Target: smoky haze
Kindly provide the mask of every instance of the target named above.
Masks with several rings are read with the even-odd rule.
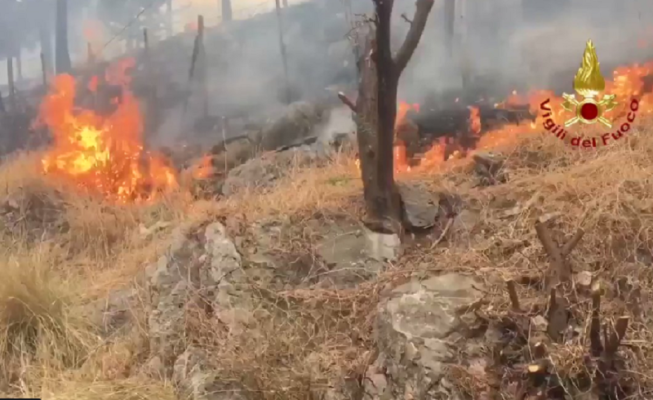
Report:
[[[413,102],[422,102],[425,98],[449,91],[459,92],[462,87],[461,70],[468,68],[474,86],[490,86],[485,92],[502,99],[514,89],[525,90],[530,88],[572,91],[573,76],[581,61],[586,41],[591,38],[595,43],[604,76],[609,78],[613,67],[653,58],[653,26],[644,22],[653,20],[653,4],[644,0],[466,0],[466,7],[457,0],[453,54],[446,51],[444,1],[438,0],[429,18],[428,24],[418,48],[400,82],[400,99]],[[355,61],[351,44],[346,36],[353,22],[361,19],[360,14],[373,12],[371,0],[317,0],[283,10],[284,38],[288,54],[289,80],[301,99],[334,98],[336,89],[355,93],[356,84]],[[211,75],[212,108],[217,115],[234,113],[239,110],[268,111],[273,115],[281,105],[279,95],[283,87],[284,77],[280,55],[276,17],[271,13],[262,15],[211,39],[207,45],[215,50],[213,63],[216,73]],[[395,0],[393,19],[393,49],[398,49],[410,25],[401,15],[412,18],[415,7],[413,0]]]
[[[490,93],[498,97],[505,96],[514,88],[563,88],[570,92],[573,74],[578,67],[587,39],[594,40],[604,76],[609,77],[612,67],[653,57],[653,25],[644,22],[653,20],[653,4],[648,0],[471,0],[457,0],[453,53],[446,51],[444,0],[436,0],[419,47],[401,78],[399,95],[402,100],[417,102],[446,91],[460,91],[462,87],[462,71],[467,71],[474,86],[490,86]],[[274,0],[248,3],[239,15],[238,0],[233,0],[235,21],[228,26],[218,25],[219,13],[210,14],[205,42],[208,60],[209,114],[213,116],[248,117],[260,120],[276,115],[283,106],[285,79],[279,48],[279,23],[274,12]],[[355,93],[356,75],[354,52],[347,36],[353,22],[361,19],[360,14],[372,12],[372,0],[315,0],[303,2],[291,0],[282,13],[283,36],[288,56],[288,79],[295,100],[329,100],[337,103],[335,94],[339,89]],[[167,144],[182,135],[189,136],[201,111],[198,96],[202,88],[187,82],[195,33],[192,28],[193,15],[206,12],[213,3],[219,9],[218,0],[184,8],[187,2],[175,1],[175,36],[166,40],[162,29],[151,30],[152,65],[139,73],[156,79],[158,96],[171,99],[158,132],[159,142]],[[89,32],[89,21],[106,21],[109,17],[107,12],[98,11],[99,1],[69,0],[69,39],[73,62],[84,64],[88,40],[104,43],[135,15],[120,8],[119,1],[111,3],[115,27]],[[165,19],[165,5],[143,12],[143,22],[121,33],[104,55],[109,56],[127,52],[138,55],[141,44],[140,28],[147,25],[160,26]],[[52,21],[51,9],[37,7],[25,16],[9,20],[7,16],[0,18],[0,30],[20,37],[22,26],[34,26],[35,21]],[[410,25],[402,16],[413,18],[414,0],[395,0],[393,19],[393,48],[398,49]],[[40,77],[38,29],[33,29],[29,40],[25,40],[22,52],[32,58],[23,63],[26,77]],[[187,102],[173,101],[175,92],[192,94]],[[133,38],[130,46],[125,43],[125,37]]]

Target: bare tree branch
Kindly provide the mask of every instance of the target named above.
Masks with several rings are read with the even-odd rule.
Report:
[[[568,256],[580,241],[584,235],[585,231],[579,228],[573,237],[562,247],[561,252],[562,256],[564,257]]]
[[[349,98],[342,92],[338,92],[338,98],[346,105],[355,113],[357,112],[357,107],[355,102]]]
[[[519,298],[516,290],[516,286],[514,280],[507,280],[506,283],[507,289],[512,306],[513,310],[517,312],[521,310]]]
[[[394,60],[395,68],[395,72],[397,76],[401,74],[405,68],[413,54],[420,40],[426,24],[428,16],[434,4],[434,0],[417,0],[415,13],[411,25],[404,42],[397,53]]]

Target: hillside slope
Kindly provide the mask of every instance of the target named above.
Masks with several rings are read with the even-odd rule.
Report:
[[[514,399],[529,365],[534,366],[527,385],[530,395],[549,390],[546,398],[583,398],[602,360],[620,371],[617,378],[608,377],[599,383],[619,393],[610,398],[651,398],[650,316],[653,212],[653,140],[644,127],[624,141],[598,150],[574,151],[552,137],[535,134],[519,137],[496,152],[505,157],[506,183],[478,187],[471,158],[431,170],[400,175],[400,181],[426,188],[446,211],[432,232],[406,238],[402,257],[393,262],[372,262],[364,256],[365,236],[358,222],[362,211],[362,190],[352,158],[334,159],[327,167],[299,167],[273,187],[239,193],[213,201],[195,200],[183,190],[151,205],[116,205],[84,195],[40,175],[37,154],[22,154],[0,166],[0,186],[4,187],[0,299],[1,352],[0,391],[3,395],[65,399],[172,399],[177,395],[197,399],[281,399],[386,397],[397,398],[490,398],[495,389]],[[585,234],[569,255],[573,284],[558,287],[555,316],[548,315],[550,291],[545,288],[550,266],[535,229],[536,219],[551,213],[560,213],[549,230],[562,246],[581,228]],[[600,324],[627,315],[630,323],[615,360],[589,355],[592,297],[601,285]],[[520,309],[510,302],[505,281],[514,281]]]

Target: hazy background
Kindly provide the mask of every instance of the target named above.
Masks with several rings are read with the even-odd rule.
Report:
[[[462,87],[461,72],[466,67],[477,86],[489,85],[494,96],[505,96],[514,88],[561,88],[570,90],[574,71],[579,67],[586,40],[593,39],[605,76],[609,75],[612,67],[653,58],[653,0],[457,0],[454,53],[448,53],[445,46],[443,0],[436,0],[421,42],[400,83],[400,99],[412,102],[422,102],[425,98]],[[279,50],[278,23],[274,12],[275,0],[232,0],[235,21],[227,26],[220,24],[219,0],[173,0],[174,38],[161,42],[165,35],[151,34],[154,66],[148,73],[155,74],[160,90],[199,90],[187,83],[194,36],[193,26],[198,14],[204,15],[208,28],[206,42],[209,64],[207,88],[210,97],[209,112],[212,116],[257,115],[276,115],[283,106],[280,94],[285,82]],[[372,10],[372,0],[289,0],[290,7],[283,10],[283,35],[288,55],[289,79],[298,99],[335,98],[336,90],[355,92],[356,80],[355,61],[351,44],[347,37],[353,22]],[[85,63],[87,42],[108,58],[123,54],[131,48],[124,39],[131,33],[129,28],[106,46],[120,28],[131,22],[136,11],[128,12],[118,4],[144,0],[69,0],[70,4],[69,40],[73,63]],[[190,130],[198,109],[192,95],[185,107],[177,103],[164,112],[165,120],[160,129],[161,137],[171,138]],[[0,31],[20,30],[37,21],[53,21],[55,15],[46,7],[38,7],[20,19],[0,16]],[[409,26],[401,14],[413,18],[414,0],[395,0],[393,19],[393,47],[398,49]],[[22,49],[23,75],[37,82],[40,72],[38,39],[28,40]],[[160,20],[164,14],[163,8],[144,13],[142,19]],[[133,45],[141,46],[140,28],[132,28]],[[0,84],[6,80],[4,66],[0,71]],[[100,1],[111,6],[103,11],[98,7]]]

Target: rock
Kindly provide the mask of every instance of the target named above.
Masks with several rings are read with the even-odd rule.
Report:
[[[375,260],[383,262],[390,262],[397,261],[402,254],[401,242],[399,236],[395,234],[387,234],[374,232],[366,228],[364,230],[367,241],[367,247],[366,251],[369,257]]]
[[[244,137],[229,141],[225,144],[220,143],[211,149],[212,158],[211,160],[211,164],[215,171],[218,171],[223,173],[235,167],[244,163],[256,155],[256,150],[255,144],[249,137]]]
[[[379,306],[375,330],[379,356],[367,372],[368,378],[364,387],[367,398],[378,400],[390,398],[439,399],[456,398],[451,388],[443,385],[446,365],[458,362],[456,355],[462,350],[456,346],[470,346],[470,341],[465,336],[469,321],[465,323],[457,311],[482,298],[483,294],[473,286],[479,285],[471,278],[452,273],[431,278],[421,282],[413,281],[398,287],[392,291],[390,298]]]
[[[308,165],[312,163],[319,164],[327,159],[310,148],[304,147],[294,147],[280,152],[273,152],[264,154],[260,157],[253,159],[235,168],[229,172],[222,188],[223,194],[228,196],[247,188],[269,188],[278,180],[286,175],[295,168]]]
[[[306,102],[296,102],[288,106],[285,111],[284,115],[269,124],[261,130],[259,141],[261,149],[265,151],[271,151],[279,148],[299,141],[307,137],[313,136],[314,127],[319,124],[323,116],[323,110],[319,106]]]
[[[246,326],[251,324],[253,317],[251,299],[250,295],[243,288],[241,284],[245,282],[246,278],[242,265],[241,257],[232,241],[227,235],[224,226],[218,222],[208,225],[205,231],[206,242],[205,246],[209,268],[200,270],[200,278],[203,283],[201,290],[204,296],[213,299],[216,306],[214,312],[222,322],[226,324],[233,330],[237,332]]]
[[[426,229],[434,226],[438,215],[439,208],[437,203],[431,194],[423,187],[416,184],[403,182],[397,184],[398,189],[404,204],[404,212],[405,224],[414,229]]]
[[[249,323],[251,319],[251,297],[243,290],[245,278],[240,256],[231,240],[227,236],[224,228],[218,221],[208,225],[203,233],[203,240],[198,239],[196,233],[182,228],[176,229],[173,233],[173,241],[168,251],[154,264],[147,267],[148,285],[150,296],[150,312],[148,319],[150,350],[153,356],[159,356],[165,366],[170,366],[175,357],[185,350],[184,335],[185,318],[188,308],[194,306],[203,309],[206,302],[210,304],[214,314],[232,330],[237,331]]]
[[[141,368],[139,372],[148,378],[160,380],[164,380],[166,376],[166,370],[165,366],[163,362],[159,356],[155,356],[146,362]]]
[[[187,400],[246,400],[245,392],[242,388],[232,384],[224,384],[220,382],[219,378],[215,372],[211,371],[207,362],[207,358],[203,351],[198,348],[190,346],[177,359],[174,364],[173,371],[173,382],[177,394],[177,398]]]
[[[344,233],[336,227],[329,227],[329,233],[316,247],[316,253],[328,266],[329,272],[321,277],[321,286],[334,286],[339,288],[354,287],[363,281],[376,276],[383,270],[383,263],[368,257],[369,239],[359,228]]]
[[[479,179],[479,184],[482,186],[486,186],[507,182],[507,174],[504,168],[504,158],[496,154],[489,152],[481,152],[473,155],[473,159],[475,163],[475,172]]]

